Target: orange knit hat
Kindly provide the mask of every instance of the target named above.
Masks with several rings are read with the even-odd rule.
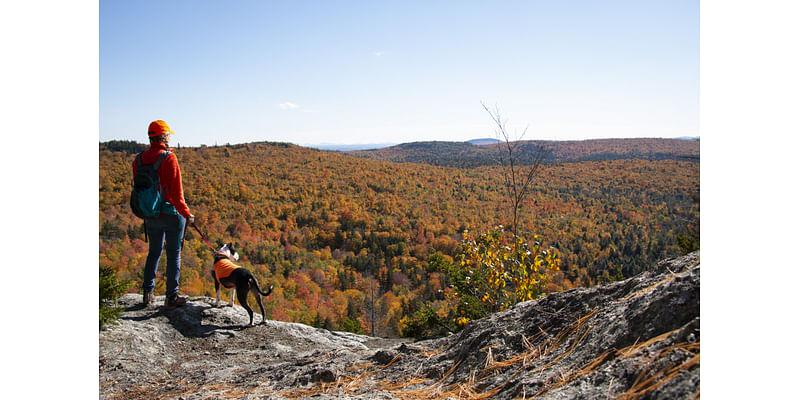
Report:
[[[169,127],[165,121],[161,120],[157,120],[150,123],[148,130],[148,137],[159,136],[166,133],[175,134]]]

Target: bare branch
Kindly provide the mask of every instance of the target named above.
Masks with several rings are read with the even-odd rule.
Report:
[[[522,140],[528,132],[529,125],[522,132],[514,138],[508,131],[506,121],[502,117],[499,107],[495,106],[493,110],[481,101],[482,108],[489,114],[496,126],[495,131],[496,137],[502,140],[497,149],[503,154],[499,158],[499,164],[503,167],[501,171],[505,188],[511,207],[511,214],[512,222],[511,229],[516,242],[518,235],[518,224],[523,203],[531,191],[537,175],[544,158],[545,151],[543,146],[539,145],[534,146],[533,160],[528,167],[523,167],[519,155],[524,144]]]

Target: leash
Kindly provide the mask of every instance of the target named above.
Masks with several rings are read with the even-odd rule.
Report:
[[[211,248],[213,252],[216,252],[216,250],[211,244],[206,237],[200,230],[193,221],[192,223],[191,221],[191,226],[195,228],[207,245]]]

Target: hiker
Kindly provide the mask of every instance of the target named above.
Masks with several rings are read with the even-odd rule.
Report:
[[[143,306],[147,306],[153,303],[156,271],[163,247],[165,242],[167,260],[166,267],[166,295],[165,308],[174,308],[186,304],[186,297],[179,297],[180,255],[186,222],[193,223],[194,218],[184,200],[180,169],[175,153],[167,154],[157,168],[159,187],[163,192],[164,203],[158,216],[145,219],[145,233],[149,241],[149,249],[144,268],[142,288],[143,292]],[[135,177],[139,163],[143,165],[155,165],[163,152],[168,151],[170,135],[174,134],[164,120],[157,120],[150,123],[148,133],[150,148],[137,156],[133,163],[133,173]]]

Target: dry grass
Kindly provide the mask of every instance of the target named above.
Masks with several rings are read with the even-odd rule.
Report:
[[[184,396],[197,393],[215,393],[216,398],[233,399],[242,398],[248,394],[252,394],[256,389],[251,387],[242,387],[233,385],[229,383],[204,384],[189,382],[186,379],[176,383],[171,383],[165,382],[151,386],[137,386],[129,389],[122,393],[114,394],[112,398],[132,399],[154,399],[156,400],[178,398]],[[174,389],[164,391],[164,385],[170,384]],[[269,393],[272,391],[266,391],[263,393]]]
[[[665,348],[646,360],[643,364],[648,365],[672,351],[680,350],[695,354],[690,360],[677,366],[673,365],[655,373],[646,368],[642,371],[632,386],[624,393],[616,398],[622,400],[636,399],[656,389],[677,376],[680,372],[688,369],[699,363],[699,357],[700,343],[679,343]],[[638,339],[634,344],[620,350],[609,350],[603,353],[579,369],[571,371],[552,384],[536,393],[536,397],[544,395],[548,392],[563,386],[576,379],[596,371],[605,363],[616,358],[626,359],[636,355],[642,350],[667,339],[674,333],[681,330],[677,329],[654,337],[642,343],[638,343]]]
[[[328,394],[332,393],[343,394],[357,394],[367,381],[370,376],[378,371],[375,370],[368,370],[356,376],[342,376],[337,378],[336,382],[327,383],[317,382],[311,389],[296,389],[278,393],[286,398],[295,398],[308,397],[320,394]]]
[[[395,382],[385,382],[377,387],[380,390],[393,391],[391,392],[397,391],[400,389],[405,388],[416,385],[421,384],[428,381],[426,378],[412,377],[403,381]]]
[[[671,274],[670,276],[646,288],[641,289],[626,296],[616,301],[618,303],[624,302],[641,296],[650,292],[657,287],[673,280],[677,277],[675,274]]]
[[[684,371],[688,370],[700,363],[700,342],[695,343],[679,343],[665,348],[658,352],[655,356],[651,357],[646,365],[652,365],[651,362],[657,359],[667,359],[665,356],[674,351],[679,351],[691,356],[690,358],[678,363],[673,362],[669,362],[668,365],[654,372],[652,367],[644,367],[632,385],[628,390],[616,398],[619,400],[637,399],[644,395],[657,389],[678,376]]]
[[[566,375],[562,375],[560,379],[551,385],[543,389],[536,393],[535,397],[542,396],[548,392],[563,386],[576,379],[596,371],[603,364],[607,361],[613,358],[614,351],[609,350],[603,353],[599,356],[579,369],[577,370],[569,371]]]
[[[341,377],[334,383],[319,383],[312,389],[279,393],[290,398],[305,397],[325,393],[348,394],[353,395],[364,392],[369,382],[375,390],[387,391],[397,398],[405,400],[444,399],[485,400],[495,396],[522,374],[530,374],[545,371],[574,352],[594,327],[589,322],[599,311],[593,310],[571,324],[557,335],[543,340],[547,334],[543,329],[532,338],[522,337],[523,352],[506,360],[497,361],[492,345],[481,350],[487,353],[484,361],[469,373],[465,381],[447,384],[446,382],[462,364],[463,360],[457,362],[435,382],[425,385],[430,379],[413,375],[400,380],[382,381],[374,379],[376,374],[397,363],[401,356],[397,356],[385,365],[377,367],[374,363],[354,365],[351,369],[365,371],[358,375]],[[665,347],[641,361],[643,368],[630,388],[615,398],[619,400],[635,399],[653,391],[686,371],[699,364],[699,347],[699,343],[680,343]],[[627,359],[641,355],[643,351],[653,352],[653,346],[667,339],[680,329],[676,329],[641,342],[637,341],[632,345],[619,350],[613,349],[604,352],[578,369],[560,372],[552,383],[540,389],[532,396],[522,387],[522,399],[538,397],[596,371],[613,359]],[[683,352],[690,358],[680,363],[670,363],[656,371],[650,365],[676,351]],[[423,351],[415,356],[421,361],[420,368],[444,350],[440,349],[433,351]],[[501,383],[489,388],[480,387],[489,379],[503,374],[508,374]],[[641,294],[672,279],[668,278],[636,294]],[[552,357],[541,365],[531,368],[538,361],[542,361],[548,356]],[[611,383],[608,396],[612,397]],[[569,342],[569,348],[563,348]]]
[[[483,349],[487,354],[481,369],[472,371],[465,382],[460,382],[448,385],[443,384],[460,365],[461,361],[457,362],[448,372],[435,383],[423,388],[411,390],[402,390],[414,385],[418,385],[427,381],[421,378],[412,378],[405,382],[385,384],[379,387],[389,389],[393,395],[403,399],[439,399],[452,398],[470,400],[479,400],[492,398],[523,372],[532,373],[545,370],[574,351],[577,346],[583,341],[591,328],[586,326],[589,320],[599,311],[594,310],[580,318],[556,336],[545,341],[541,344],[534,346],[533,342],[544,336],[546,332],[542,330],[531,340],[523,336],[523,346],[527,349],[523,353],[503,361],[495,361],[491,345]],[[553,353],[574,335],[575,339],[569,349],[563,352],[545,364],[530,371],[525,370],[534,361]],[[506,372],[512,367],[517,367],[514,371],[498,385],[487,390],[480,390],[477,385],[490,378]]]

